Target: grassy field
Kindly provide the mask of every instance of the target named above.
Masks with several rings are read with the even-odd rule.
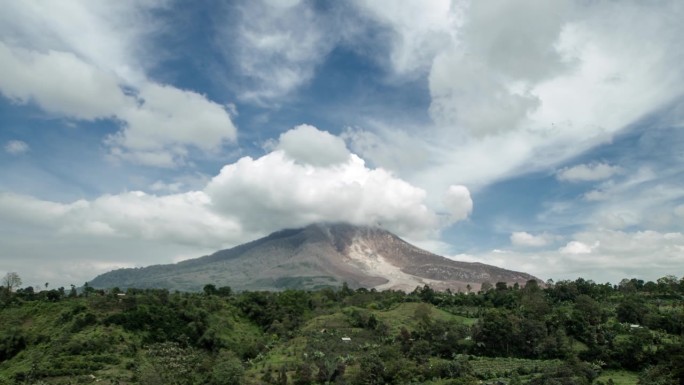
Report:
[[[606,370],[593,382],[597,383],[599,381],[603,382],[604,384],[608,382],[609,379],[612,379],[615,385],[636,385],[638,381],[638,375],[637,373],[621,370]]]
[[[426,306],[425,304],[409,302],[411,303],[402,303],[392,309],[384,311],[379,311],[375,313],[378,319],[387,323],[392,331],[398,331],[402,326],[413,325],[417,322],[416,317],[416,311],[419,306]],[[466,325],[471,326],[477,322],[477,318],[468,318],[452,314],[430,305],[428,306],[430,315],[431,318],[437,320],[445,320],[443,321],[455,320]]]
[[[469,362],[478,377],[486,377],[509,378],[513,373],[524,374],[539,373],[547,369],[552,369],[558,367],[562,362],[559,360],[539,360],[512,358],[499,358],[477,357],[470,357],[472,358]]]

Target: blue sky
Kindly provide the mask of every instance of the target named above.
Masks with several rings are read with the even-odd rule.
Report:
[[[684,75],[682,46],[684,7],[680,1],[639,2],[532,1],[374,1],[324,2],[289,0],[190,2],[153,0],[138,2],[78,1],[61,2],[3,1],[0,28],[0,273],[17,271],[29,285],[78,285],[112,268],[175,262],[239,244],[279,229],[327,220],[382,226],[431,251],[460,260],[485,262],[555,280],[582,277],[600,282],[684,274]]]

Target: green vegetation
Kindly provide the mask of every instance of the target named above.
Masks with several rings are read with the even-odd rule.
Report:
[[[161,289],[96,290],[86,285],[82,290],[17,288],[18,274],[0,288],[0,385],[21,384],[288,384],[551,384],[684,384],[684,281],[668,276],[653,282],[623,280],[619,285],[599,284],[581,279],[540,285],[533,281],[522,287],[497,283],[478,293],[436,292],[425,285],[410,293],[343,288],[308,291],[290,289],[279,292],[234,292],[228,287],[205,286],[201,293],[171,292]]]
[[[606,370],[597,378],[596,382],[601,382],[607,385],[611,381],[615,385],[636,385],[638,382],[638,373],[631,372],[623,370]]]

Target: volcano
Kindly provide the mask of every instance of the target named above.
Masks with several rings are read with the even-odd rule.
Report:
[[[95,288],[162,288],[185,291],[199,291],[207,284],[213,284],[218,287],[229,286],[235,290],[281,290],[289,288],[310,289],[341,286],[345,281],[349,287],[383,290],[388,289],[410,291],[419,286],[428,285],[436,290],[464,291],[468,288],[477,291],[485,281],[492,284],[500,282],[525,284],[530,279],[541,281],[530,274],[508,270],[486,264],[455,261],[423,250],[408,243],[392,233],[378,227],[343,224],[314,224],[303,228],[282,230],[271,234],[263,238],[209,255],[172,264],[129,269],[119,269],[101,275],[90,281],[89,285]]]

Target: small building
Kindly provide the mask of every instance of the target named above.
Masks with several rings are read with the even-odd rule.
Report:
[[[343,337],[340,339],[344,342],[351,342],[351,338],[349,337]]]

